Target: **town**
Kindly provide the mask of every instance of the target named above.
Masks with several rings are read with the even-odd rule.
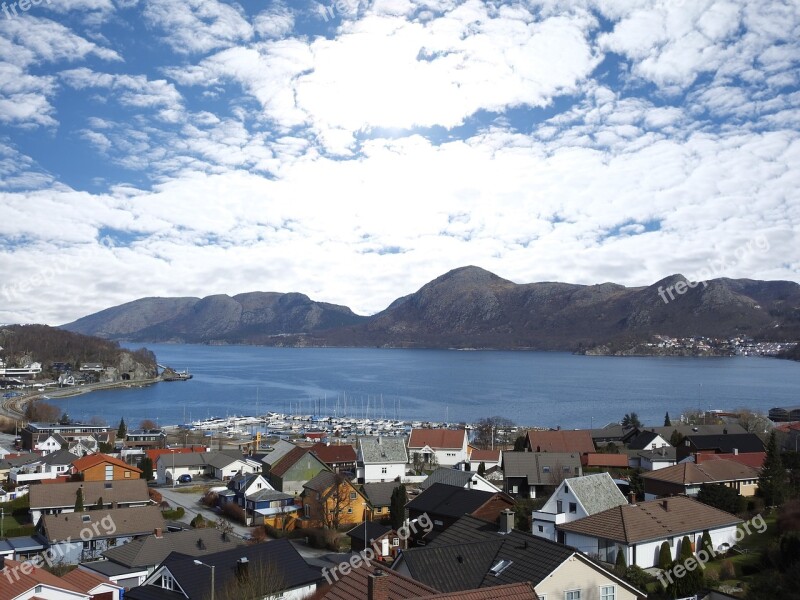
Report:
[[[73,422],[65,415],[57,422],[30,421],[0,451],[0,555],[4,557],[0,598],[88,599],[219,598],[475,598],[603,599],[745,597],[758,577],[762,549],[790,538],[797,508],[797,446],[800,424],[773,424],[764,416],[743,411],[737,414],[686,414],[657,426],[643,426],[635,412],[596,430],[519,429],[500,417],[485,418],[470,428],[416,423],[406,432],[291,431],[283,435],[257,434],[250,439],[218,435],[215,449],[201,431],[159,428],[148,420],[133,430],[121,418],[118,427]]]

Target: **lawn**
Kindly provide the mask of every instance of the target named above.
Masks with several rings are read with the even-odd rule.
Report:
[[[762,554],[767,548],[769,544],[779,536],[776,523],[776,515],[772,514],[763,518],[768,527],[764,533],[759,533],[751,524],[750,535],[746,535],[736,546],[742,550],[741,554],[731,556],[727,558],[719,558],[706,565],[706,575],[713,574],[719,577],[721,568],[724,561],[729,561],[735,567],[736,579],[725,580],[720,577],[720,585],[734,585],[748,582],[753,576],[743,574],[743,570],[753,574],[758,573]]]

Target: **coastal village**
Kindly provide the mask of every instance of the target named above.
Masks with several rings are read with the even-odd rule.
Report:
[[[468,427],[429,423],[363,422],[271,414],[257,420],[266,427],[253,436],[231,437],[232,422],[197,422],[192,429],[158,428],[150,421],[137,428],[70,422],[26,422],[8,447],[0,448],[1,556],[0,599],[89,599],[334,598],[394,599],[427,598],[614,600],[641,598],[748,598],[748,577],[754,574],[753,548],[787,533],[775,530],[792,488],[794,471],[780,465],[781,454],[793,461],[800,429],[794,422],[776,424],[757,414],[688,414],[645,427],[632,412],[617,423],[584,430],[523,430],[494,417]]]

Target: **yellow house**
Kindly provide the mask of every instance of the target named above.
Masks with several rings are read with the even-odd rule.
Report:
[[[303,516],[308,526],[319,526],[329,529],[338,529],[343,526],[363,522],[368,513],[368,502],[366,498],[345,476],[329,471],[322,471],[303,486]]]

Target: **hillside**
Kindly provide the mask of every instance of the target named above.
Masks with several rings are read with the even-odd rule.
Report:
[[[156,357],[153,353],[145,349],[132,352],[120,348],[117,342],[84,335],[43,325],[12,325],[0,328],[0,357],[11,367],[24,367],[36,362],[41,363],[43,370],[41,377],[46,378],[58,375],[50,369],[54,362],[70,364],[76,372],[83,363],[100,363],[106,367],[116,368],[119,374],[127,373],[133,381],[157,377]]]
[[[152,299],[141,300],[86,317],[63,327],[112,337],[151,341],[169,340],[211,343],[247,343],[271,345],[360,346],[450,348],[522,348],[575,351],[605,345],[625,346],[648,340],[655,334],[678,337],[703,336],[726,338],[743,335],[760,339],[791,340],[800,338],[800,285],[792,282],[719,279],[691,288],[683,288],[686,279],[676,274],[646,287],[627,287],[612,283],[585,286],[552,282],[517,284],[477,267],[463,267],[442,275],[411,294],[397,299],[381,312],[370,317],[359,317],[345,307],[316,303],[302,295],[257,293],[234,296],[213,296],[186,305],[172,317],[150,322],[149,326],[134,330],[119,324],[142,323],[142,314],[156,314]],[[170,299],[160,299],[161,315],[167,314]],[[666,289],[684,289],[670,300]],[[113,320],[100,317],[106,312]],[[188,299],[172,299],[177,303]]]

